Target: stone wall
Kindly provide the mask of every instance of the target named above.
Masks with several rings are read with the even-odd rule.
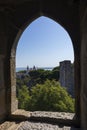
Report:
[[[18,1],[10,0],[0,0],[0,55],[4,54],[5,58],[4,60],[2,56],[0,56],[0,91],[0,120],[4,119],[4,114],[6,118],[7,116],[5,115],[12,114],[8,111],[14,111],[11,108],[14,103],[10,103],[15,101],[15,86],[14,81],[11,80],[14,79],[10,76],[13,75],[14,78],[14,76],[13,72],[9,73],[12,68],[11,69],[9,64],[11,52],[11,48],[16,45],[13,43],[17,44],[17,42],[20,37],[20,32],[22,33],[27,26],[29,24],[34,20],[40,16],[43,15],[51,18],[62,25],[69,34],[72,40],[73,44],[74,52],[75,64],[75,89],[76,115],[77,121],[82,121],[78,123],[81,124],[83,130],[87,130],[87,66],[87,16],[87,3],[83,4],[85,0],[69,0],[65,1],[61,0],[56,1],[38,0],[37,1],[31,0],[22,0]],[[14,97],[12,100],[11,98],[13,94],[10,93],[14,92]],[[78,7],[81,6],[80,8]],[[81,22],[81,27],[80,25]],[[81,97],[81,102],[80,100]]]
[[[15,66],[15,57],[11,57],[10,60],[10,67],[11,71],[10,69],[11,73],[11,113],[17,110],[18,108],[18,101],[16,97],[16,79]]]
[[[3,74],[4,68],[4,56],[2,55],[0,55],[0,121],[1,123],[2,119],[4,119],[6,115],[6,93],[4,79],[4,72]]]
[[[72,64],[71,65],[71,61],[67,60],[60,62],[60,79],[59,79],[61,86],[65,87],[69,93],[69,94],[73,96],[71,97],[74,97],[74,68]]]
[[[82,123],[81,121],[82,125],[81,123],[82,129],[83,130],[87,130],[87,6],[84,12],[82,17],[81,18],[81,37],[82,35],[81,39],[82,37],[81,50],[81,119]]]

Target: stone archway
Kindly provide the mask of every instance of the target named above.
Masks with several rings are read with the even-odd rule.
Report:
[[[16,54],[15,54],[16,53],[16,47],[17,47],[18,40],[23,32],[26,26],[27,26],[28,24],[24,26],[24,29],[22,28],[22,31],[18,32],[18,34],[14,43],[11,51],[11,77],[12,79],[11,79],[12,87],[11,88],[13,93],[11,97],[13,99],[11,100],[12,102],[11,102],[11,112],[14,112],[17,109],[17,107],[14,107],[14,105],[17,106],[17,105],[15,105],[15,102],[17,102],[15,99],[16,99],[16,83],[15,80],[12,80],[15,79],[15,71],[14,70],[15,70],[15,56]],[[76,107],[76,111],[79,104],[79,101],[78,104],[76,103],[76,106],[75,106]],[[30,21],[33,21],[34,19],[36,19],[36,17],[31,19]],[[79,117],[77,116],[79,114],[76,112],[76,116],[77,118]],[[37,15],[37,18],[42,15],[41,14],[39,16]],[[78,99],[75,101],[80,100]],[[29,22],[29,25],[31,22]],[[15,95],[14,97],[13,95]],[[27,23],[28,23],[28,22]],[[21,33],[20,33],[21,32]],[[74,52],[75,53],[75,52]],[[76,61],[75,61],[76,62]],[[76,92],[77,93],[77,92]],[[76,96],[76,95],[75,95]]]
[[[3,91],[5,91],[3,96],[4,100],[4,104],[2,105],[2,109],[5,109],[2,115],[9,115],[18,108],[13,105],[17,103],[15,97],[15,73],[14,69],[15,65],[15,54],[17,42],[26,26],[39,16],[43,15],[51,18],[62,25],[67,31],[69,34],[72,40],[74,48],[75,62],[75,89],[76,109],[76,117],[77,121],[80,121],[81,117],[80,116],[81,113],[80,108],[80,92],[81,86],[78,84],[81,84],[81,75],[80,56],[81,45],[80,34],[80,28],[79,7],[77,2],[71,0],[70,3],[68,0],[66,1],[60,0],[57,2],[56,0],[53,2],[54,1],[39,0],[35,1],[31,0],[21,0],[21,2],[15,1],[16,2],[8,0],[10,1],[6,2],[5,1],[0,3],[2,8],[0,10],[0,17],[1,19],[0,24],[1,30],[0,32],[2,37],[0,40],[0,41],[2,44],[0,46],[1,50],[0,52],[1,66],[1,70],[2,82],[3,80],[2,85]],[[5,108],[5,104],[7,107]],[[3,77],[2,75],[3,73]]]

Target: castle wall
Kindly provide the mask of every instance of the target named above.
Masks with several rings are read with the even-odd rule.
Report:
[[[61,86],[65,87],[69,93],[69,94],[73,96],[71,97],[74,97],[74,69],[71,64],[71,61],[67,60],[68,61],[64,61],[60,62],[60,79],[59,79]]]

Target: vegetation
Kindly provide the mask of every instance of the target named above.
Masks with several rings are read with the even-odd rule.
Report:
[[[28,104],[30,100],[29,92],[27,86],[22,86],[21,89],[18,89],[18,99],[19,103],[18,101],[19,105],[18,103],[19,107],[19,108],[28,110]]]
[[[48,111],[59,111],[70,112],[74,112],[74,99],[72,99],[64,88],[60,86],[59,82],[58,82],[54,80],[47,80],[42,84],[36,84],[36,86],[33,86],[31,90],[32,91],[29,91],[27,86],[22,86],[21,89],[18,89],[18,96],[19,104],[19,108],[23,108],[23,109],[35,111],[35,110]]]
[[[51,80],[55,79],[54,80],[58,81],[59,79],[59,67],[55,67],[52,71],[48,70],[41,69],[33,70],[28,73],[28,75],[24,75],[25,71],[21,71],[19,72],[23,74],[21,78],[17,78],[17,88],[21,88],[22,85],[24,85],[28,86],[28,89],[30,89],[34,86],[36,86],[36,84],[43,84],[47,79]],[[18,89],[17,92],[18,94]]]
[[[75,102],[68,93],[65,88],[61,87],[58,81],[59,79],[59,67],[55,67],[52,71],[48,70],[41,69],[35,70],[28,71],[30,72],[26,74],[26,71],[22,71],[18,73],[22,77],[17,78],[17,96],[19,103],[19,108],[27,110],[36,111],[36,110],[43,111],[51,111],[68,112],[74,112],[74,102]]]

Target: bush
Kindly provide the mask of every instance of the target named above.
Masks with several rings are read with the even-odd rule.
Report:
[[[29,96],[29,92],[27,86],[23,86],[19,89],[18,90],[18,102],[19,100],[18,104],[18,108],[21,109],[29,110],[28,105],[29,107],[29,102],[31,97]]]
[[[31,96],[30,105],[29,109],[34,111],[38,110],[47,111],[59,111],[70,112],[74,112],[74,99],[71,98],[71,97],[64,88],[61,87],[59,83],[53,80],[52,81],[48,80],[43,84],[38,84],[34,87],[32,88],[31,92]]]

